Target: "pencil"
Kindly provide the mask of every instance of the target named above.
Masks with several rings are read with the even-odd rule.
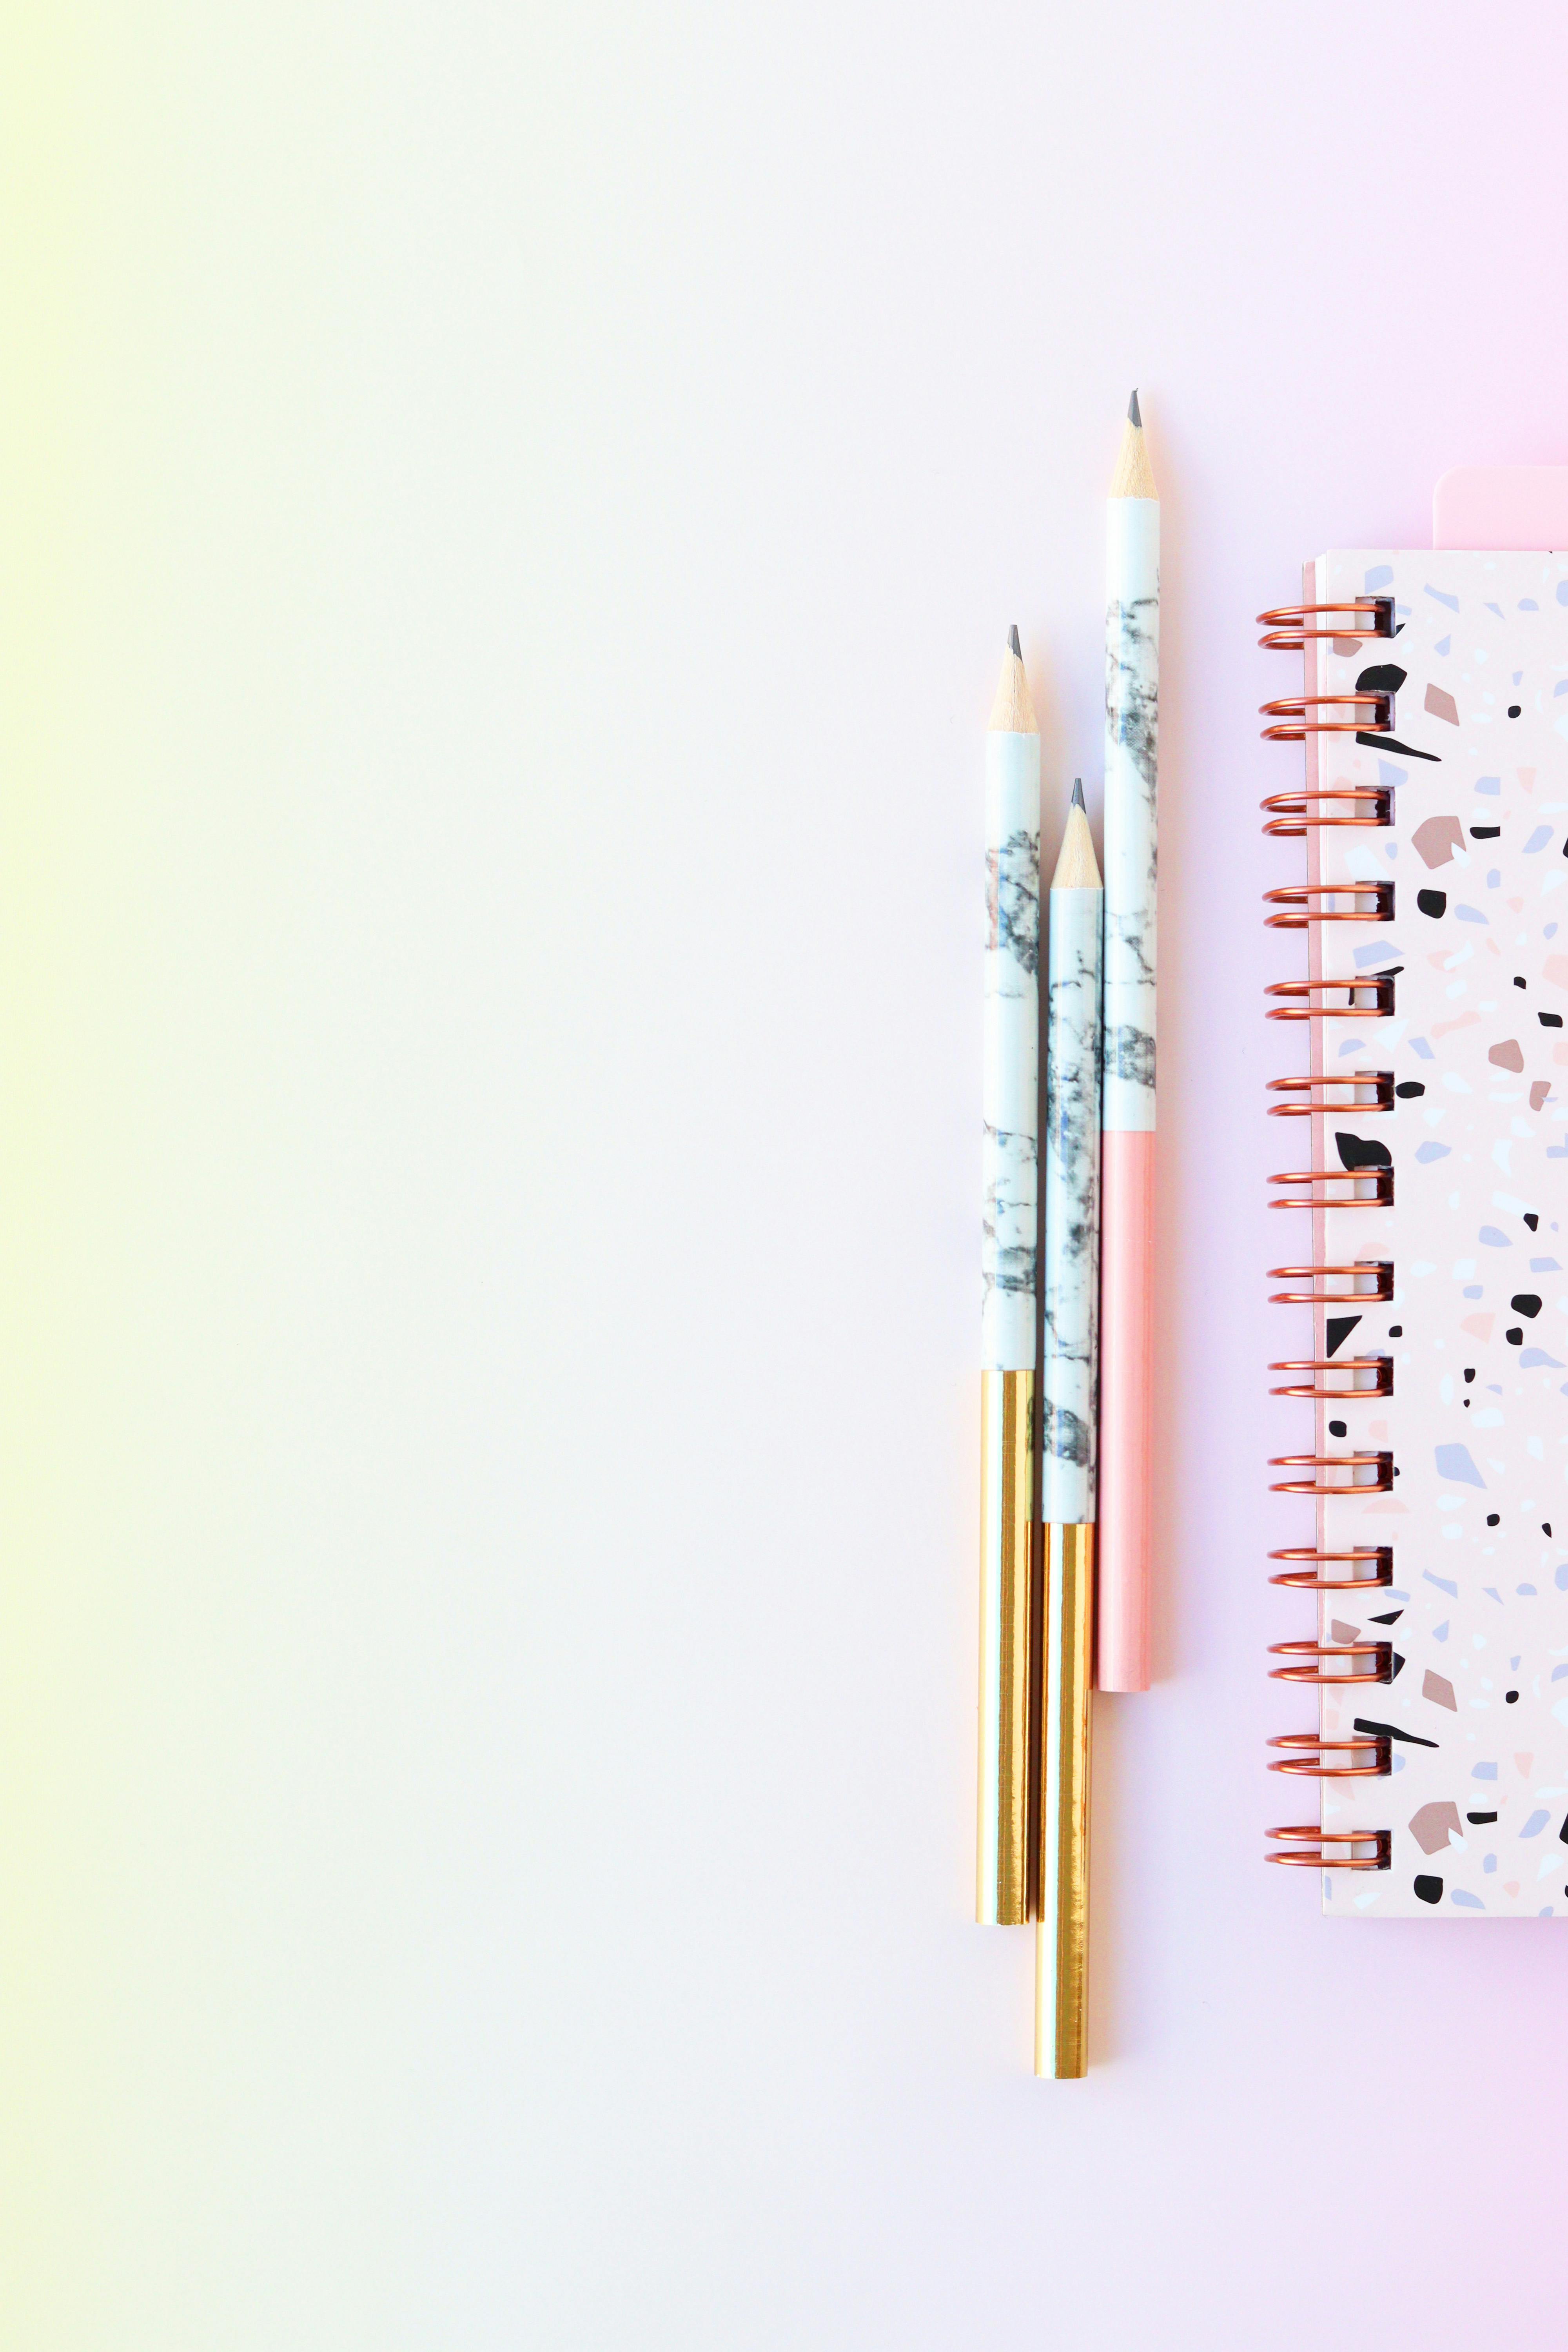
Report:
[[[1096,1501],[1096,1357],[1099,1252],[1100,1097],[1102,889],[1080,783],[1077,783],[1050,890],[1046,1110],[1046,1240],[1041,1481],[1045,1541],[1044,1643],[1038,1927],[1037,1932],[1036,2073],[1071,2079],[1086,2073],[1089,1751]]]
[[[985,796],[986,910],[984,988],[982,1298],[982,1484],[977,1919],[983,1924],[1022,1924],[1027,1917],[1031,1593],[1037,1234],[1040,743],[1016,626],[1006,651],[987,730]]]
[[[1150,1644],[1152,1384],[1156,1017],[1156,799],[1161,509],[1134,390],[1108,502],[1104,847],[1104,1054],[1100,1517],[1097,1681],[1104,1691],[1146,1690],[1151,1681]]]

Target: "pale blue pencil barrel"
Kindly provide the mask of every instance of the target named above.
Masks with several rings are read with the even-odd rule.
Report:
[[[1047,1524],[1084,1524],[1096,1518],[1096,1439],[1100,1136],[1100,1021],[1103,895],[1084,811],[1075,804],[1049,898],[1047,1100],[1045,1150],[1046,1206],[1042,1463],[1042,1515]]]

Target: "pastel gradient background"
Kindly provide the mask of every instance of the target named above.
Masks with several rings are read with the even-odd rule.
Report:
[[[1265,1496],[1263,1461],[1302,1430],[1267,1408],[1265,1033],[1259,892],[1299,869],[1255,814],[1297,764],[1258,742],[1256,704],[1291,683],[1249,624],[1324,544],[1424,541],[1433,479],[1453,462],[1568,460],[1563,15],[1556,5],[776,6],[13,0],[4,84],[3,1384],[0,1674],[0,2335],[27,2352],[458,2352],[1071,2344],[1096,2352],[1560,2343],[1568,1929],[1323,1922],[1311,1880],[1262,1867],[1264,1734],[1288,1721],[1263,1652],[1299,1623],[1262,1559],[1297,1529]],[[1006,624],[1018,620],[1043,719],[1049,835],[1078,771],[1098,807],[1101,501],[1131,383],[1141,384],[1165,502],[1158,1688],[1099,1709],[1092,2075],[1056,2087],[1030,2076],[1032,1937],[972,1927],[982,733]]]

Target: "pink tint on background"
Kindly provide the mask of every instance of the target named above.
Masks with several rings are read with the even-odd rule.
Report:
[[[558,1920],[542,1995],[561,2032],[544,2070],[561,2130],[541,2286],[562,2340],[680,2342],[918,2347],[1071,2343],[1091,2352],[1315,2352],[1325,2343],[1538,2346],[1563,2336],[1560,2118],[1568,2065],[1568,1923],[1325,1922],[1313,1874],[1264,1866],[1265,1827],[1312,1815],[1312,1797],[1265,1771],[1267,1737],[1312,1718],[1268,1670],[1268,1643],[1311,1631],[1305,1603],[1268,1585],[1269,1548],[1312,1540],[1309,1508],[1267,1494],[1267,1456],[1309,1448],[1308,1409],[1268,1397],[1269,1360],[1310,1354],[1304,1320],[1266,1305],[1266,1268],[1309,1254],[1264,1181],[1283,1160],[1263,1088],[1301,1049],[1263,1017],[1265,983],[1301,966],[1261,920],[1264,890],[1301,875],[1300,844],[1262,838],[1258,801],[1300,782],[1300,750],[1259,741],[1259,703],[1300,689],[1298,662],[1258,649],[1257,611],[1299,597],[1302,559],[1331,544],[1429,544],[1433,485],[1454,464],[1568,461],[1559,11],[1327,4],[1306,8],[830,9],[673,32],[636,53],[604,262],[639,394],[609,394],[582,495],[611,515],[612,702],[637,741],[648,935],[722,972],[726,1056],[713,1109],[670,1110],[672,1166],[726,1169],[686,1260],[670,1264],[657,1199],[632,1313],[643,1380],[617,1466],[671,1629],[625,1685],[624,1762],[650,1838]],[[1076,772],[1099,803],[1104,497],[1131,384],[1138,383],[1163,504],[1154,1688],[1096,1701],[1091,2074],[1062,2086],[1029,2075],[1030,1938],[967,1924],[973,1860],[980,738],[1004,631],[1018,621],[1042,728],[1047,871]],[[752,1353],[723,1360],[697,1459],[688,1408],[701,1265],[746,1302]],[[639,2277],[592,2262],[577,2210],[607,2166]],[[560,311],[562,415],[613,347]],[[679,1728],[658,1694],[666,1654],[698,1711]],[[659,237],[636,220],[636,189],[656,190]]]

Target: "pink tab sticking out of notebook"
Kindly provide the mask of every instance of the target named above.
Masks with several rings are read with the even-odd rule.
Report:
[[[1558,466],[1458,467],[1440,478],[1433,495],[1433,545],[1435,550],[1504,551],[1548,551],[1568,549],[1568,467]]]

